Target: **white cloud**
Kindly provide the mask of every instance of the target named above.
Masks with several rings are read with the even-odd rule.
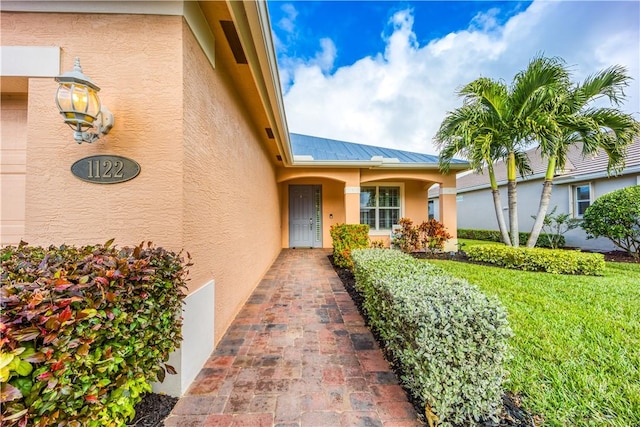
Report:
[[[574,71],[574,81],[579,81],[588,75],[615,64],[624,65],[635,80],[626,92],[629,98],[622,108],[640,118],[640,19],[636,2],[572,2],[534,1],[529,8],[500,25],[496,19],[497,9],[477,15],[466,30],[454,32],[420,47],[413,31],[414,17],[411,9],[398,12],[390,19],[387,30],[381,28],[386,46],[384,51],[331,72],[337,51],[333,42],[327,38],[321,41],[316,56],[307,60],[292,58],[281,59],[280,69],[285,93],[285,102],[290,132],[300,133],[361,143],[436,154],[432,139],[446,113],[462,104],[455,94],[458,88],[480,76],[500,78],[510,83],[515,73],[525,68],[531,58],[540,53],[564,58]],[[295,21],[295,10],[290,12],[291,22]]]

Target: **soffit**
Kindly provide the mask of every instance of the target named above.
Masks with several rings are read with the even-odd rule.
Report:
[[[256,134],[266,149],[272,162],[277,165],[283,164],[277,158],[280,153],[275,139],[270,138],[266,129],[272,128],[249,64],[236,62],[236,58],[230,46],[221,21],[233,21],[236,32],[240,33],[239,24],[235,21],[229,8],[229,3],[222,1],[203,1],[199,4],[215,39],[216,70],[225,74],[231,81],[241,103],[248,113],[256,129]],[[241,45],[244,40],[240,37]],[[249,56],[245,50],[245,56]]]

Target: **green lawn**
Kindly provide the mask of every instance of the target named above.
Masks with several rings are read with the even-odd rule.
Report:
[[[464,278],[477,285],[488,294],[496,295],[507,309],[511,326],[515,334],[511,342],[513,358],[508,362],[509,377],[506,383],[507,389],[522,396],[524,407],[544,417],[547,426],[640,426],[640,264],[608,263],[605,277],[570,276],[518,271],[451,261],[432,261],[455,276]]]

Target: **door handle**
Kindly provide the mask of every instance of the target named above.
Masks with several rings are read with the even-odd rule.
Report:
[[[310,230],[313,230],[313,220],[311,217],[309,220]]]

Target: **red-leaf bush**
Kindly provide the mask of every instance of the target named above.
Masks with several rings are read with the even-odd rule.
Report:
[[[181,342],[182,308],[186,287],[185,283],[190,256],[185,263],[183,256],[148,243],[131,248],[116,249],[109,241],[104,245],[78,247],[66,246],[43,248],[22,243],[17,247],[1,248],[2,266],[0,296],[0,376],[2,413],[0,421],[3,426],[96,426],[123,425],[134,416],[134,407],[141,399],[141,393],[150,391],[149,380],[163,380],[166,372],[176,373],[171,366],[164,363]]]
[[[444,225],[440,222],[434,219],[423,221],[419,226],[414,226],[412,220],[408,218],[402,218],[398,221],[401,228],[394,233],[392,237],[392,246],[406,253],[411,253],[423,248],[425,252],[436,252],[442,250],[446,241],[452,237],[447,231]]]

